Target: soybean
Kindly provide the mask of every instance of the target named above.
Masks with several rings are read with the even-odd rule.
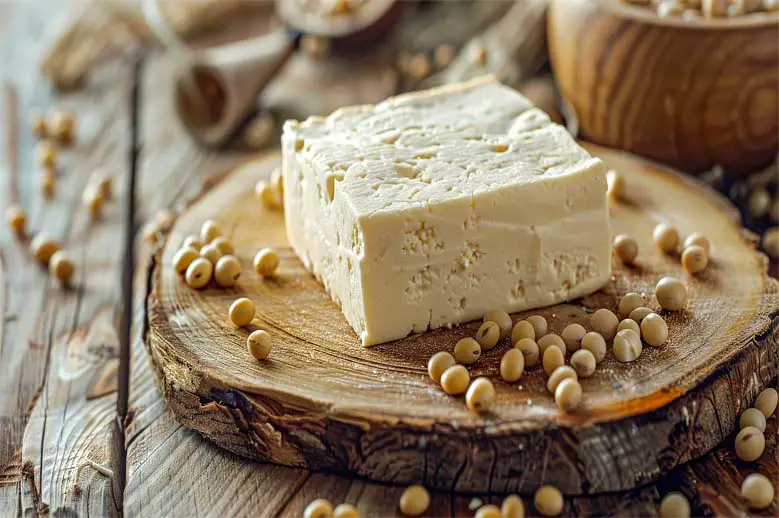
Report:
[[[475,335],[475,339],[484,351],[488,351],[495,347],[500,337],[500,330],[497,324],[491,321],[487,321],[482,323]]]
[[[634,309],[645,306],[645,301],[643,296],[638,293],[630,292],[623,296],[620,301],[618,309],[618,314],[621,319],[627,318]]]
[[[518,381],[521,377],[524,371],[525,358],[523,353],[520,349],[512,348],[507,351],[502,357],[500,365],[500,374],[503,380],[510,383]]]
[[[479,377],[470,384],[466,394],[466,404],[469,410],[476,412],[486,412],[491,406],[495,397],[495,388],[491,381],[485,377]]]
[[[565,343],[567,351],[578,351],[581,347],[581,341],[583,337],[587,332],[584,327],[577,323],[573,323],[565,327],[561,333],[561,337]]]
[[[598,333],[593,331],[585,334],[585,335],[582,339],[582,348],[591,352],[595,358],[596,363],[600,363],[605,357],[607,351],[606,340]]]
[[[547,333],[548,327],[546,319],[540,315],[532,315],[525,320],[533,326],[535,332],[535,336],[538,337],[544,336]]]
[[[333,510],[332,504],[327,499],[316,499],[307,506],[304,511],[304,518],[331,518]]]
[[[610,340],[614,338],[617,332],[617,327],[619,323],[619,320],[615,314],[609,310],[602,308],[593,313],[591,317],[590,322],[592,329],[600,334],[606,340]]]
[[[543,369],[547,375],[551,375],[554,371],[556,369],[564,364],[564,358],[562,350],[558,347],[554,346],[550,346],[544,351],[542,359]]]
[[[512,321],[510,316],[504,311],[495,310],[495,311],[486,312],[483,318],[484,321],[493,321],[500,327],[500,338],[503,339],[510,335],[512,328]]]
[[[199,255],[206,259],[214,265],[218,262],[222,255],[218,248],[212,244],[207,244],[200,249]]]
[[[10,230],[17,235],[24,235],[26,228],[26,212],[20,206],[11,206],[6,209],[6,217]]]
[[[571,367],[567,365],[561,365],[554,370],[547,380],[547,387],[548,391],[554,394],[557,387],[564,379],[578,379],[578,376],[575,370]]]
[[[659,304],[663,309],[671,311],[677,311],[683,309],[685,305],[687,296],[686,289],[681,281],[672,277],[664,277],[656,284],[655,295]]]
[[[754,473],[747,476],[742,483],[741,490],[741,495],[751,508],[759,510],[769,507],[773,501],[775,492],[772,482],[762,474]]]
[[[525,508],[522,499],[517,495],[508,495],[503,501],[501,508],[501,514],[503,518],[525,518]]]
[[[68,256],[62,251],[58,249],[51,257],[48,265],[50,274],[60,281],[63,285],[69,283],[75,271],[75,266]]]
[[[198,251],[189,247],[184,247],[177,251],[173,258],[173,267],[175,272],[180,275],[184,274],[189,266],[199,255]]]
[[[613,349],[615,356],[619,361],[625,363],[634,361],[639,357],[642,351],[642,346],[640,337],[632,330],[627,329],[619,332],[614,338]]]
[[[248,325],[253,319],[256,313],[256,310],[253,302],[249,298],[242,297],[233,302],[229,309],[229,317],[231,322],[238,327],[242,327]]]
[[[754,402],[753,406],[762,412],[766,418],[770,417],[776,409],[779,402],[779,394],[776,389],[768,387],[760,392]]]
[[[335,508],[333,514],[333,518],[360,518],[360,513],[354,506],[350,504],[342,503]]]
[[[564,355],[568,351],[564,340],[559,336],[555,334],[551,333],[540,338],[537,342],[539,350],[542,355],[550,346],[557,346]]]
[[[422,485],[414,485],[407,487],[401,496],[399,503],[399,508],[402,514],[406,516],[418,516],[424,513],[428,508],[430,504],[430,496],[427,490]]]
[[[43,265],[48,265],[51,258],[60,248],[59,243],[44,233],[39,233],[34,237],[30,243],[30,249],[37,261]]]
[[[491,504],[481,506],[476,513],[474,518],[502,518],[501,514],[501,510],[496,506]]]
[[[529,367],[535,366],[539,362],[540,352],[538,345],[534,340],[527,338],[521,340],[514,345],[514,348],[519,349],[523,354],[525,365]]]
[[[635,332],[640,335],[641,333],[639,324],[636,321],[629,318],[621,320],[617,328],[617,332],[618,332],[624,329],[629,329]]]
[[[689,518],[691,511],[689,502],[685,496],[679,492],[670,492],[661,501],[659,512],[661,518]]]
[[[474,364],[481,356],[481,348],[478,342],[472,338],[466,337],[457,342],[454,348],[454,357],[457,362],[466,365]]]
[[[217,285],[223,288],[229,288],[235,286],[236,283],[242,272],[242,268],[240,262],[233,255],[224,255],[218,259],[215,266],[214,277]]]
[[[532,324],[526,320],[522,320],[517,322],[514,326],[511,333],[511,340],[512,344],[516,343],[520,340],[524,338],[529,338],[535,340],[536,338],[535,330]]]
[[[683,245],[684,249],[694,245],[700,246],[704,249],[707,255],[709,255],[711,251],[711,245],[709,240],[703,234],[699,232],[694,233],[689,235],[685,240]]]
[[[210,282],[213,272],[213,263],[202,257],[197,257],[188,266],[185,273],[185,278],[187,285],[194,289],[199,289],[205,287]]]
[[[458,395],[464,393],[467,389],[470,383],[470,374],[464,366],[460,365],[453,365],[444,371],[441,377],[441,386],[446,393],[452,395]]]
[[[272,347],[272,343],[270,335],[265,330],[254,330],[247,338],[247,346],[248,350],[253,357],[258,360],[265,360],[270,354]]]
[[[549,517],[558,516],[562,511],[564,503],[561,491],[555,487],[548,485],[544,485],[537,490],[534,496],[534,502],[536,509],[541,515]]]
[[[669,254],[675,252],[679,245],[680,238],[678,230],[675,226],[664,223],[660,223],[654,228],[653,235],[654,242],[659,249],[665,253]]]
[[[682,254],[681,261],[682,267],[691,273],[698,273],[706,269],[708,262],[708,256],[703,247],[697,245],[693,245],[685,248]]]
[[[596,359],[593,353],[586,349],[582,349],[575,352],[572,356],[570,362],[571,366],[576,370],[578,377],[583,378],[587,378],[593,375],[596,369]]]
[[[618,258],[626,265],[633,265],[638,254],[638,245],[636,241],[628,235],[620,234],[615,237],[613,244],[613,248]]]
[[[222,255],[230,255],[234,254],[234,246],[232,242],[228,238],[224,236],[217,236],[210,244],[214,246],[219,250]]]
[[[749,408],[742,413],[739,422],[739,428],[743,429],[749,426],[756,428],[765,434],[766,424],[766,418],[760,410],[755,408]]]
[[[434,381],[438,383],[441,381],[442,374],[450,367],[456,364],[455,358],[448,352],[444,351],[439,351],[430,357],[427,366],[429,376]]]
[[[651,313],[643,319],[640,326],[642,339],[649,345],[657,347],[663,345],[666,341],[668,337],[668,328],[664,319],[655,313]]]
[[[650,314],[654,313],[654,311],[647,307],[640,307],[642,308],[637,308],[633,310],[630,314],[628,318],[634,321],[639,324],[643,321],[644,318]]]
[[[735,440],[735,451],[739,459],[749,462],[756,460],[761,456],[765,449],[765,438],[763,433],[757,428],[751,426],[747,426],[739,431]]]
[[[571,412],[575,410],[580,406],[582,399],[582,391],[580,383],[577,379],[567,378],[560,382],[555,391],[555,401],[559,408],[560,408],[566,412]]]
[[[206,220],[201,227],[200,238],[204,244],[208,245],[212,241],[217,237],[223,235],[221,230],[215,221],[211,220]]]
[[[268,248],[260,249],[255,256],[253,262],[254,269],[263,277],[268,277],[273,276],[278,268],[280,261],[278,254],[272,249]]]

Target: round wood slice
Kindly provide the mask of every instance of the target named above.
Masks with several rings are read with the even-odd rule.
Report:
[[[427,375],[426,362],[435,351],[450,350],[459,338],[475,334],[478,322],[431,332],[364,349],[337,307],[287,246],[282,212],[266,210],[253,196],[253,185],[280,162],[277,155],[263,157],[238,168],[181,215],[151,270],[147,338],[150,359],[164,397],[179,420],[228,450],[250,458],[309,468],[342,472],[394,483],[418,482],[432,488],[471,492],[533,492],[541,482],[555,485],[570,495],[629,489],[648,482],[681,463],[705,453],[732,434],[739,414],[779,372],[779,299],[777,282],[766,275],[766,261],[740,227],[737,213],[727,201],[693,180],[616,151],[586,146],[627,178],[627,198],[612,207],[612,231],[632,234],[640,246],[638,265],[630,269],[615,261],[613,280],[603,291],[573,302],[513,316],[515,321],[535,312],[546,316],[554,333],[573,321],[589,327],[588,315],[601,306],[615,310],[621,295],[631,291],[645,293],[657,310],[652,294],[659,277],[678,275],[688,285],[689,299],[686,310],[664,314],[670,328],[669,342],[661,348],[646,347],[637,362],[620,364],[610,351],[592,378],[581,380],[585,395],[583,409],[572,414],[559,411],[545,387],[545,375],[539,367],[528,369],[518,384],[505,384],[498,375],[499,360],[511,344],[501,343],[470,368],[472,376],[490,376],[498,396],[489,414],[477,416],[466,409],[463,398],[447,396]],[[245,270],[236,289],[191,290],[173,271],[170,260],[186,236],[197,232],[206,218],[215,218],[234,243]],[[677,257],[661,255],[652,245],[652,228],[662,219],[675,223],[683,235],[700,230],[714,243],[709,269],[695,277],[684,273]],[[277,277],[263,281],[251,268],[253,253],[265,246],[277,247],[283,260]],[[250,329],[235,328],[226,316],[229,305],[239,296],[251,297],[259,311]],[[246,336],[257,327],[271,334],[274,346],[269,361],[255,361],[246,350]]]

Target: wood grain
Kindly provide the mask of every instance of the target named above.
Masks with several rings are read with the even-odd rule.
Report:
[[[109,426],[114,416],[115,385],[108,394],[89,400],[83,396],[89,392],[89,387],[103,376],[106,369],[116,370],[117,341],[114,308],[102,308],[84,326],[56,339],[49,375],[41,395],[34,408],[25,431],[22,454],[22,469],[27,483],[34,484],[38,496],[37,513],[71,510],[82,515],[100,515],[113,506],[109,491],[110,481],[90,468],[78,474],[79,466],[89,460],[113,469],[109,452],[110,435]]]
[[[389,482],[421,481],[437,489],[482,492],[527,491],[544,481],[573,494],[632,489],[713,448],[733,431],[736,417],[758,390],[779,374],[779,299],[776,282],[765,275],[765,259],[743,238],[735,210],[722,198],[679,175],[595,146],[591,149],[628,178],[627,201],[612,207],[614,232],[631,232],[642,249],[636,269],[615,265],[614,281],[599,293],[579,301],[542,310],[556,333],[571,321],[585,322],[593,308],[616,306],[620,295],[632,290],[652,294],[657,279],[671,273],[684,277],[677,258],[663,256],[651,246],[651,231],[658,219],[669,218],[684,234],[702,230],[714,243],[713,263],[703,276],[685,278],[691,297],[686,311],[666,315],[671,331],[669,344],[659,349],[647,348],[640,362],[623,366],[610,357],[601,366],[596,377],[585,381],[586,407],[575,414],[560,413],[543,387],[541,371],[531,369],[517,386],[497,382],[498,399],[490,416],[475,416],[466,410],[461,399],[446,396],[426,377],[425,362],[434,351],[450,348],[458,338],[474,333],[477,324],[423,334],[364,350],[336,307],[286,246],[281,214],[267,211],[252,197],[252,184],[278,163],[271,157],[242,167],[181,216],[158,259],[148,303],[150,359],[167,402],[180,421],[239,455],[295,466],[349,473]],[[279,276],[264,282],[248,270],[234,290],[192,291],[167,266],[180,243],[208,217],[215,217],[233,240],[247,271],[255,251],[262,246],[278,246],[283,259]],[[247,330],[236,330],[227,319],[227,307],[240,295],[253,298],[259,313],[254,325],[269,332],[276,343],[271,362],[255,362],[244,349]],[[495,376],[504,345],[489,353],[472,368],[472,375]]]
[[[86,474],[82,480],[83,496],[78,500],[73,495],[74,468],[87,457],[103,460],[108,439],[100,432],[102,423],[111,422],[113,401],[110,387],[102,390],[103,397],[84,398],[97,371],[110,357],[110,343],[99,343],[95,330],[110,327],[115,289],[114,257],[110,243],[118,237],[112,225],[122,196],[107,205],[101,222],[93,224],[79,199],[93,168],[104,164],[111,173],[120,175],[124,173],[123,120],[127,84],[121,63],[111,67],[114,81],[65,98],[55,99],[35,66],[49,37],[72,13],[70,4],[45,5],[47,16],[41,16],[42,1],[0,5],[0,74],[4,83],[16,91],[16,109],[3,113],[3,140],[12,143],[1,150],[3,164],[16,162],[19,167],[3,168],[2,186],[14,186],[1,192],[2,208],[17,202],[27,211],[30,233],[45,231],[58,240],[77,265],[72,289],[63,290],[29,255],[26,238],[19,240],[4,230],[0,232],[0,249],[7,272],[14,272],[3,279],[5,298],[0,354],[0,430],[0,516],[37,515],[44,512],[109,514],[111,508],[105,479]],[[77,144],[61,151],[56,195],[52,201],[42,201],[33,151],[35,140],[26,120],[31,111],[42,113],[56,106],[66,106],[77,114]],[[78,376],[62,375],[79,361],[97,369]],[[88,339],[81,333],[93,332]]]
[[[308,476],[307,472],[274,465],[264,465],[249,461],[207,443],[200,437],[177,422],[162,400],[154,385],[152,373],[146,361],[143,341],[139,338],[134,345],[134,363],[137,367],[133,372],[131,401],[134,417],[127,431],[128,482],[125,495],[125,513],[129,516],[227,516],[253,515],[273,516],[264,510],[281,508],[296,492]]]
[[[39,272],[47,288],[37,326],[42,350],[46,352],[44,361],[45,376],[25,429],[21,459],[25,485],[29,486],[35,508],[24,511],[61,513],[72,509],[84,514],[101,514],[118,511],[109,493],[108,479],[89,470],[83,472],[81,480],[76,480],[76,469],[88,459],[111,468],[109,426],[114,416],[115,388],[111,374],[116,367],[116,338],[114,304],[118,298],[118,273],[121,269],[121,249],[115,246],[121,235],[122,178],[126,173],[129,76],[120,69],[116,71],[118,83],[68,97],[64,104],[79,112],[78,106],[91,106],[78,120],[79,143],[73,150],[63,150],[57,196],[42,208],[43,220],[37,228],[57,237],[76,263],[76,274],[69,289],[63,289],[44,272]],[[99,220],[93,221],[80,198],[94,168],[99,164],[114,176],[114,199],[107,203]],[[22,248],[25,263],[23,268],[40,270]],[[84,489],[79,496],[73,491],[76,482]]]
[[[779,66],[779,17],[774,12],[762,17],[745,16],[724,20],[685,22],[679,19],[659,19],[648,9],[602,0],[557,0],[552,3],[549,20],[549,42],[553,68],[562,94],[573,107],[579,122],[581,137],[605,145],[634,152],[675,166],[687,172],[703,172],[718,164],[730,172],[745,173],[772,162],[779,150]]]
[[[254,462],[228,452],[181,425],[166,406],[156,386],[140,335],[134,344],[133,401],[135,417],[127,435],[129,471],[125,511],[130,515],[223,516],[228,508],[233,516],[298,517],[313,498],[326,498],[335,503],[347,502],[355,505],[365,517],[397,516],[397,502],[404,487],[384,485],[332,475],[314,474],[304,470]],[[778,422],[776,415],[768,420],[766,451],[756,463],[746,463],[737,459],[732,448],[732,435],[713,451],[672,471],[656,483],[633,491],[566,499],[563,516],[657,516],[660,499],[669,491],[682,491],[692,503],[693,516],[775,516],[779,511],[779,496],[772,506],[760,513],[748,511],[739,494],[740,484],[748,474],[759,471],[775,481],[779,477]],[[438,492],[433,494],[433,504],[425,516],[472,516],[477,502],[500,504],[501,495],[467,495]],[[532,490],[522,494],[529,515],[535,515],[532,505]],[[139,271],[139,281],[144,284],[154,267],[150,264],[147,272]],[[255,495],[266,495],[260,505],[256,504]],[[246,504],[241,507],[226,503],[232,501]],[[191,457],[197,458],[196,464],[187,461]],[[143,309],[138,311],[139,319],[143,318]]]

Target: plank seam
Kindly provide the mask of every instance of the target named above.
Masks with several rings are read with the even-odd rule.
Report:
[[[301,479],[295,486],[293,491],[290,492],[290,494],[280,506],[277,515],[281,515],[285,511],[286,511],[290,504],[297,494],[303,485],[308,481],[311,476],[311,471],[307,471],[306,477]]]

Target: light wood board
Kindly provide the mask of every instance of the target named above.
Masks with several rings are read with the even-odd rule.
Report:
[[[731,433],[739,414],[762,387],[776,377],[779,367],[777,282],[767,277],[764,257],[756,253],[740,227],[736,213],[722,198],[673,172],[637,161],[629,156],[590,145],[590,149],[627,178],[627,199],[612,206],[613,231],[633,234],[641,248],[637,267],[627,268],[614,262],[614,279],[604,290],[578,301],[533,312],[545,315],[555,333],[574,320],[587,325],[588,314],[600,306],[615,309],[621,295],[631,290],[651,295],[658,278],[671,274],[684,278],[690,294],[686,311],[664,314],[670,326],[669,343],[661,348],[646,348],[640,360],[624,366],[609,354],[594,377],[583,381],[585,407],[574,414],[561,413],[546,390],[543,371],[531,368],[517,385],[500,383],[496,369],[507,343],[484,355],[471,369],[472,376],[485,375],[496,381],[498,398],[489,415],[474,415],[465,408],[462,398],[446,396],[426,375],[425,364],[432,352],[451,348],[459,338],[475,333],[477,322],[364,349],[336,307],[287,246],[281,213],[266,210],[253,198],[253,184],[279,162],[267,157],[241,167],[182,215],[157,260],[148,301],[150,359],[167,402],[179,420],[224,447],[243,456],[294,466],[350,473],[385,482],[420,482],[437,489],[480,492],[527,492],[541,483],[552,483],[570,495],[632,489],[713,448]],[[181,242],[208,218],[215,218],[233,241],[246,272],[235,289],[190,290],[169,266]],[[700,230],[713,241],[712,264],[695,278],[682,272],[678,258],[661,254],[651,244],[652,227],[664,217],[678,226],[683,235]],[[278,277],[263,282],[250,268],[253,253],[262,246],[277,246],[283,262]],[[253,298],[259,313],[250,329],[236,329],[227,319],[227,308],[239,295]],[[269,362],[255,362],[245,349],[246,334],[255,327],[267,330],[276,347]]]

